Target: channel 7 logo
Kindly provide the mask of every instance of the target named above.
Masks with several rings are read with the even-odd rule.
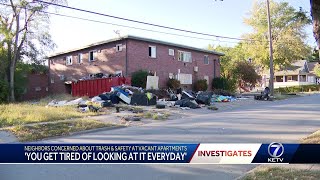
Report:
[[[271,143],[268,147],[268,151],[269,155],[273,158],[268,158],[268,162],[275,163],[279,163],[283,162],[283,158],[279,158],[283,155],[284,151],[284,148],[282,144],[280,143],[272,142],[274,143]]]

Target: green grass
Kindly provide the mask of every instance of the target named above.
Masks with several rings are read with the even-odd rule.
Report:
[[[276,93],[274,96],[274,100],[281,100],[297,97],[299,97],[299,95],[290,95],[286,94]]]
[[[78,119],[79,120],[74,120],[59,122],[49,123],[30,125],[18,126],[7,128],[5,129],[11,132],[17,137],[19,141],[23,142],[30,141],[35,141],[51,137],[60,136],[64,136],[69,135],[74,132],[76,132],[93,129],[107,127],[111,127],[116,125],[102,123],[102,122],[94,120]]]
[[[46,107],[42,105],[36,104],[33,105],[28,103],[18,103],[16,104],[6,104],[0,105],[0,128],[3,127],[26,124],[42,122],[49,122],[53,121],[69,119],[73,118],[77,118],[96,115],[103,113],[103,114],[106,112],[96,113],[89,112],[85,113],[78,112],[75,106],[52,107]]]
[[[317,131],[303,139],[302,140],[301,142],[303,143],[316,144],[320,144],[320,130],[318,131]]]
[[[301,180],[318,180],[320,176],[320,171],[304,170],[291,169],[287,168],[273,167],[258,167],[252,172],[248,174],[243,178],[241,179],[246,180],[290,180],[288,179],[296,180],[294,179]]]
[[[167,112],[158,114],[158,112],[145,112],[143,115],[143,117],[147,119],[160,120],[167,120],[169,118],[170,114],[170,113]]]

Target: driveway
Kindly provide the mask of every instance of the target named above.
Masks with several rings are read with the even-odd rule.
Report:
[[[197,115],[191,117],[169,121],[164,121],[126,128],[85,134],[46,141],[52,143],[200,143],[269,143],[274,141],[286,143],[290,143],[295,142],[320,128],[320,95],[313,95],[304,97],[272,102],[244,106],[233,110],[222,112],[213,112],[209,114]],[[177,179],[233,179],[240,176],[254,167],[254,165],[143,165],[131,165],[126,165],[1,165],[0,168],[1,179],[97,179]]]

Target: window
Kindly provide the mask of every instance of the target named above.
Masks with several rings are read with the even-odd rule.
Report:
[[[156,58],[156,46],[149,46],[149,57],[154,58]]]
[[[205,64],[209,64],[209,56],[207,55],[205,55],[203,59],[203,63]]]
[[[54,81],[54,76],[55,75],[51,74],[51,82],[53,85]]]
[[[169,54],[170,56],[174,56],[174,49],[169,49]]]
[[[72,56],[67,56],[66,59],[66,65],[72,65]]]
[[[210,56],[206,55],[204,57],[204,64],[208,65],[209,63],[209,57]]]
[[[288,76],[287,79],[287,81],[292,81],[292,76]]]
[[[63,75],[59,75],[61,81],[64,81],[65,80],[65,76]]]
[[[96,59],[96,57],[97,51],[90,51],[89,54],[89,62],[97,60]]]
[[[117,44],[116,47],[116,51],[118,52],[122,51],[122,44]]]
[[[116,71],[115,70],[115,74],[121,76],[122,76],[122,71],[120,70]]]
[[[78,64],[81,64],[82,62],[82,54],[78,54]]]
[[[192,60],[191,52],[189,52],[179,51],[179,56],[178,60],[181,61],[186,62],[190,62],[191,64]]]

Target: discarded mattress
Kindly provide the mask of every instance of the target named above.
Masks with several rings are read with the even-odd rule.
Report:
[[[121,92],[118,92],[117,95],[122,101],[128,104],[130,104],[131,100],[132,99]]]

